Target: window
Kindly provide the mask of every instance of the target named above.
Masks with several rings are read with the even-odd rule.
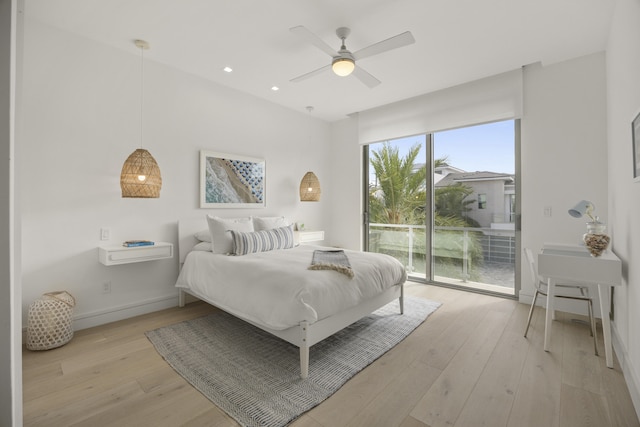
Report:
[[[486,209],[487,202],[486,198],[486,194],[482,193],[480,194],[478,194],[478,209]]]

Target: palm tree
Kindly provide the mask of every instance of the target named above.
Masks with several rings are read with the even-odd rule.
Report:
[[[398,147],[385,142],[379,150],[373,151],[370,163],[376,173],[377,183],[369,186],[369,205],[370,219],[371,223],[390,224],[423,225],[427,222],[425,212],[427,208],[426,174],[427,174],[426,164],[416,165],[415,161],[420,151],[420,144],[413,145],[404,157],[400,156]],[[476,226],[463,215],[470,210],[467,206],[475,201],[465,199],[473,192],[469,187],[461,184],[455,184],[435,191],[434,225],[442,227],[461,227]],[[455,262],[451,255],[461,250],[460,240],[462,236],[459,231],[440,231],[436,237],[439,246],[448,249],[437,257],[446,263]],[[471,256],[477,263],[481,258],[481,248],[476,236],[472,236],[471,249]],[[424,245],[426,241],[425,237],[420,238],[417,234],[414,243],[414,253],[424,253],[426,249]],[[386,251],[394,252],[394,247],[400,248],[406,243],[401,243],[396,236],[384,244]],[[447,157],[434,160],[434,167],[446,165]],[[387,232],[388,239],[394,232]],[[427,230],[417,231],[419,235]],[[396,253],[400,258],[405,254]]]
[[[404,157],[400,157],[399,148],[385,142],[380,150],[373,151],[370,163],[374,170],[378,181],[378,186],[370,186],[371,216],[372,222],[391,224],[414,224],[420,214],[424,215],[424,209],[426,197],[426,165],[416,166],[415,161],[420,149],[420,144],[414,144]],[[425,223],[423,219],[420,223]]]

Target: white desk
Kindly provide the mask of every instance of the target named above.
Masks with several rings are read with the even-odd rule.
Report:
[[[600,257],[591,257],[588,251],[584,246],[574,245],[545,244],[542,252],[538,256],[538,273],[548,279],[548,292],[546,312],[544,350],[549,352],[551,336],[555,283],[564,280],[583,283],[593,288],[597,285],[600,303],[605,348],[606,362],[607,367],[612,368],[613,363],[610,320],[609,316],[611,287],[621,285],[621,260],[609,250],[605,251]]]

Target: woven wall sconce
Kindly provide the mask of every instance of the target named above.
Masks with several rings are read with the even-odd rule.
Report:
[[[321,190],[319,181],[317,177],[314,173],[309,171],[304,176],[301,181],[299,190],[300,192],[300,201],[319,201],[321,194]]]
[[[123,166],[120,179],[120,184],[123,198],[159,198],[162,184],[162,180],[159,166],[151,154],[146,149],[137,149],[127,158]]]
[[[126,160],[122,168],[120,179],[120,184],[123,198],[159,198],[162,185],[162,181],[160,169],[157,163],[151,154],[145,149],[139,148],[134,151]],[[135,45],[140,48],[141,54],[141,67],[140,120],[140,144],[142,147],[143,135],[143,122],[142,118],[143,114],[144,74],[143,70],[144,60],[143,54],[144,50],[149,49],[149,45],[146,41],[140,40],[136,40]]]

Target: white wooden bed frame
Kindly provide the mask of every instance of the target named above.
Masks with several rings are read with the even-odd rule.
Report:
[[[382,293],[351,308],[311,324],[305,321],[300,322],[300,324],[284,330],[274,330],[246,319],[241,316],[233,315],[271,334],[299,347],[301,378],[307,378],[309,371],[309,348],[319,342],[396,299],[399,299],[400,311],[403,315],[404,284],[399,284],[387,289]],[[198,241],[194,236],[196,232],[207,229],[206,219],[204,218],[184,220],[178,221],[180,266],[181,268],[187,255]],[[186,293],[219,308],[215,301],[211,301],[206,297],[190,290],[179,289],[179,306],[184,307],[186,300]]]

